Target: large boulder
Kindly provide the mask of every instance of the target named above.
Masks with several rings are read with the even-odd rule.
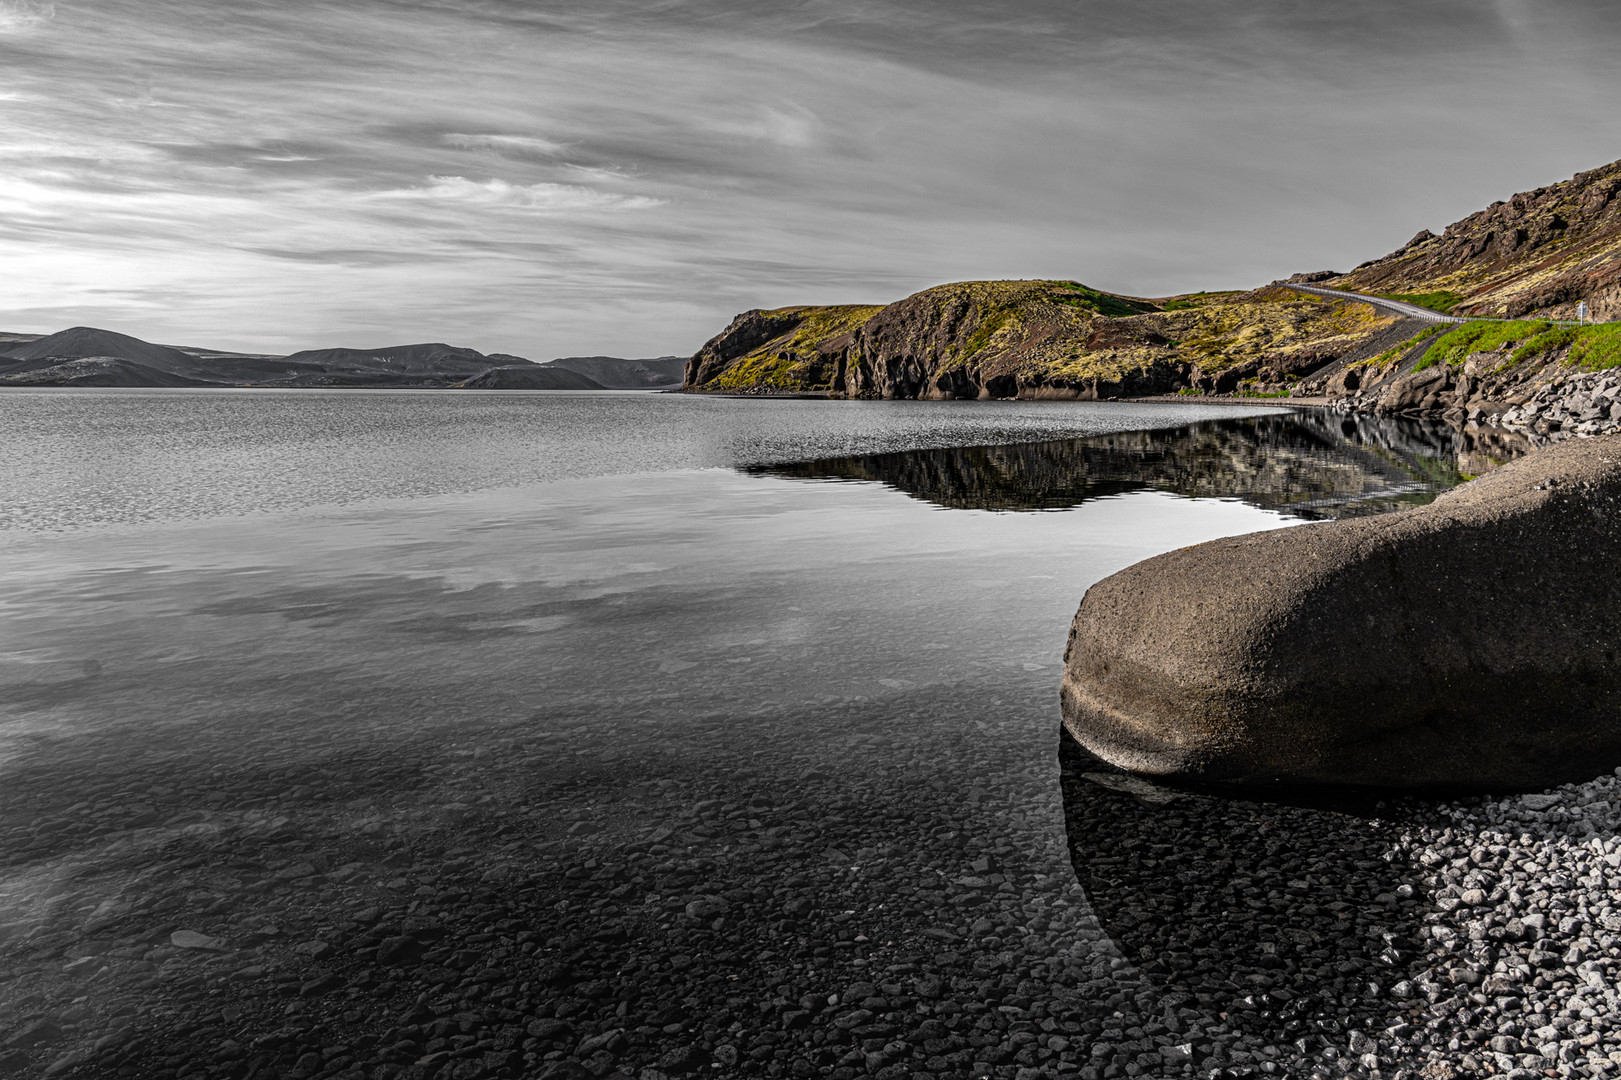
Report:
[[[1062,692],[1065,727],[1090,751],[1123,768],[1161,777],[1240,782],[1525,791],[1593,776],[1621,760],[1621,445],[1620,437],[1566,442],[1526,457],[1443,495],[1429,506],[1387,515],[1302,526],[1210,542],[1149,559],[1095,584],[1086,595],[1071,627]]]

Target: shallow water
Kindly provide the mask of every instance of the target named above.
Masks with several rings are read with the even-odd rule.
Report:
[[[485,1011],[529,1069],[570,1053],[521,1041],[524,1018],[572,1015],[575,1033],[627,1031],[603,1069],[652,1067],[675,1044],[768,1051],[737,1075],[848,1068],[849,1032],[802,1026],[781,1048],[734,996],[833,995],[860,979],[944,978],[948,996],[1058,1024],[1081,1024],[1086,1003],[1126,1009],[1140,977],[1076,885],[1059,782],[1057,688],[1068,621],[1089,584],[1143,557],[1206,539],[1423,501],[1459,476],[1444,434],[1389,426],[1359,432],[1266,410],[1096,404],[841,403],[615,396],[67,392],[2,396],[9,557],[0,571],[0,940],[18,975],[0,983],[0,1013],[62,1019],[85,1046],[136,1007],[152,1043],[115,1060],[148,1076],[182,1069],[159,1046],[175,1032],[245,1045],[290,1023],[304,1040],[374,1041],[410,1003]],[[497,973],[475,986],[375,965],[367,927],[431,919]],[[1018,1040],[1001,1050],[895,1051],[875,1065],[950,1076],[1022,1064]],[[217,937],[232,954],[141,953],[177,927]],[[85,986],[61,974],[87,949],[131,954]],[[340,989],[282,994],[312,962]],[[1071,1004],[1037,1007],[1039,981]],[[1029,1052],[1055,1068],[1064,1051]],[[679,1001],[678,1027],[656,1019]]]

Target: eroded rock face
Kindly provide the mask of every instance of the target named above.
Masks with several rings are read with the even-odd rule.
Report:
[[[1511,464],[1411,511],[1230,538],[1183,549],[1134,565],[1089,589],[1071,628],[1062,693],[1065,726],[1087,749],[1122,767],[1153,775],[1220,781],[1530,790],[1594,775],[1621,763],[1621,671],[1615,660],[1621,633],[1621,436],[1564,443]]]
[[[706,343],[700,351],[687,361],[684,378],[685,384],[691,386],[701,385],[715,377],[733,360],[748,353],[768,341],[792,330],[804,320],[800,310],[790,308],[777,313],[754,309],[738,315],[724,331]]]

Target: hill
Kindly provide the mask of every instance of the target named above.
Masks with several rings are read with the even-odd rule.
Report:
[[[681,386],[686,358],[670,356],[647,359],[626,359],[602,356],[559,358],[540,364],[541,368],[565,370],[584,376],[609,389],[672,389]]]
[[[436,343],[428,343],[368,349],[336,348],[302,351],[284,357],[155,344],[107,330],[77,327],[44,337],[20,334],[0,335],[0,385],[102,386],[107,387],[224,387],[477,388],[603,390],[599,382],[573,371],[543,367],[523,358]]]
[[[1186,387],[1229,392],[1243,383],[1281,383],[1331,363],[1378,352],[1392,332],[1408,333],[1399,320],[1362,302],[1309,296],[1286,288],[1181,296],[1155,300],[1105,293],[1073,281],[961,282],[934,287],[889,305],[806,306],[745,312],[687,362],[684,385],[689,390],[760,393],[822,392],[841,396],[895,398],[1099,398],[1168,392]]]
[[[176,373],[196,364],[196,357],[180,350],[147,342],[111,331],[79,326],[11,347],[0,354],[9,359],[28,361],[49,359],[116,358],[161,371]]]
[[[1573,176],[1570,180],[1515,195],[1448,226],[1440,236],[1423,230],[1399,251],[1361,265],[1352,272],[1323,282],[1331,287],[1408,296],[1416,302],[1461,315],[1517,319],[1534,316],[1573,320],[1577,301],[1586,300],[1591,316],[1601,321],[1621,318],[1621,161]]]

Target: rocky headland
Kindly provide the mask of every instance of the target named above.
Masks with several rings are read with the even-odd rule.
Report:
[[[1070,281],[986,281],[941,285],[887,306],[800,307],[745,312],[688,361],[684,386],[691,391],[733,393],[820,393],[842,397],[949,399],[1003,398],[1093,400],[1187,391],[1232,392],[1247,380],[1280,381],[1312,372],[1331,360],[1376,356],[1398,319],[1354,300],[1323,298],[1279,287],[1153,300],[1113,295]]]

